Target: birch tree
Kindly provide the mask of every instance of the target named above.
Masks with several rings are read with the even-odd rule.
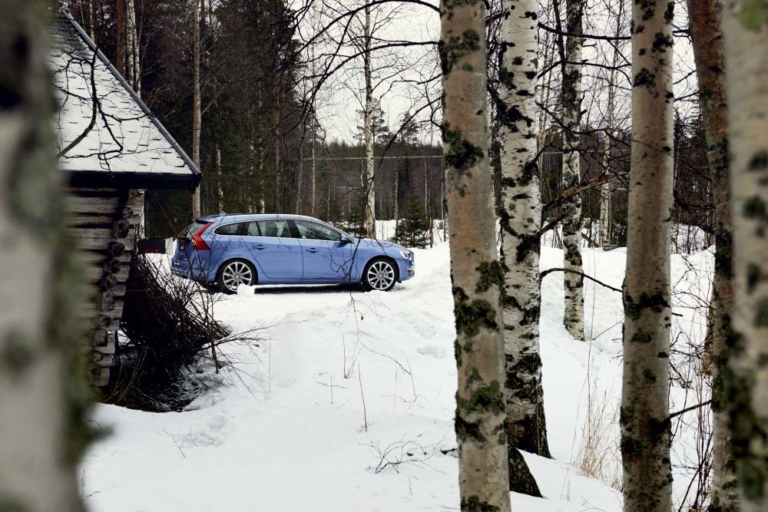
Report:
[[[540,229],[542,215],[537,158],[537,113],[535,92],[537,69],[537,0],[509,0],[503,4],[504,12],[500,28],[499,97],[496,107],[499,126],[502,196],[499,212],[502,232],[502,259],[504,271],[504,290],[503,303],[508,442],[511,450],[516,448],[550,458],[543,405],[542,366],[539,347],[539,321],[541,302],[539,273]]]
[[[580,139],[579,135],[581,112],[582,84],[581,72],[582,48],[585,40],[580,36],[583,32],[583,22],[584,0],[566,0],[566,61],[563,72],[562,93],[564,135],[563,150],[563,189],[567,190],[577,187],[581,182],[579,143]],[[580,194],[575,194],[562,205],[563,224],[564,262],[564,281],[565,299],[564,324],[568,332],[577,340],[584,340],[582,259],[581,250],[581,201]]]
[[[726,398],[724,393],[722,376],[730,357],[730,349],[735,341],[731,327],[731,317],[733,312],[732,265],[732,227],[729,200],[730,193],[727,126],[727,111],[725,97],[724,50],[722,34],[722,2],[718,0],[688,0],[688,12],[699,87],[700,103],[708,149],[708,159],[716,213],[716,247],[715,268],[711,309],[714,318],[711,336],[714,365],[712,391],[713,407],[713,474],[710,512],[734,512],[739,509],[734,462],[730,450],[730,435],[727,423]]]
[[[756,512],[768,509],[768,367],[765,363],[768,358],[768,267],[764,259],[768,253],[768,87],[768,51],[768,5],[763,1],[733,0],[725,3],[724,24],[727,99],[732,197],[733,246],[733,283],[734,287],[733,324],[737,341],[731,357],[730,371],[724,376],[728,403],[730,407],[731,445],[736,464],[740,509],[745,512]]]
[[[137,28],[135,2],[134,0],[125,0],[126,12],[125,10],[126,24],[125,32],[126,36],[126,47],[127,55],[126,78],[138,95],[141,95],[141,74],[140,51],[139,38]]]
[[[56,169],[51,117],[55,107],[44,45],[46,2],[27,0],[0,0],[0,110],[0,239],[13,242],[0,245],[0,394],[0,511],[72,512],[83,510],[76,482],[76,464],[90,435],[81,422],[85,404],[86,388],[80,353],[79,323],[75,318],[74,304],[81,301],[79,281],[72,260],[73,250],[63,232],[63,206],[60,174]]]
[[[362,182],[364,195],[363,224],[367,236],[376,238],[375,219],[375,192],[374,169],[374,142],[372,130],[373,88],[371,72],[371,39],[372,39],[370,6],[366,4],[364,10],[365,19],[364,24],[363,49],[365,95],[364,106],[364,130],[365,164]]]
[[[632,139],[628,210],[627,262],[624,294],[623,381],[620,421],[624,504],[625,512],[671,511],[670,423],[668,405],[668,393],[671,309],[670,304],[670,233],[673,175],[673,157],[672,27],[674,3],[666,0],[644,0],[633,3],[632,60]]]
[[[616,76],[616,69],[619,63],[619,46],[618,41],[613,44],[611,62],[611,68],[608,72],[608,92],[606,112],[606,130],[604,139],[603,172],[607,174],[610,172],[610,167],[613,139],[616,93],[617,89]],[[601,185],[600,194],[600,247],[605,247],[611,244],[612,212],[612,184],[610,180]],[[614,36],[617,40],[621,35],[622,25],[624,21],[624,0],[619,0]]]
[[[455,424],[458,443],[461,511],[493,510],[510,511],[505,424],[504,371],[500,296],[504,274],[496,255],[495,221],[488,146],[489,137],[486,110],[486,75],[485,8],[478,0],[443,0],[440,7],[442,30],[440,48],[444,94],[443,140],[446,175],[446,196],[450,227],[450,249],[457,336],[455,347],[458,371],[457,406]]]

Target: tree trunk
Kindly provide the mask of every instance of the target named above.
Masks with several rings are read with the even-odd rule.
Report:
[[[605,247],[611,245],[611,227],[612,223],[611,198],[611,182],[609,181],[601,185],[600,194],[600,237],[599,242],[601,247]],[[610,114],[611,106],[611,95],[612,91],[609,91],[609,116],[607,122],[606,133],[604,138],[603,159],[603,173],[609,173],[610,171],[611,137],[612,139]]]
[[[283,213],[282,208],[282,178],[281,155],[281,102],[281,79],[280,74],[277,69],[273,69],[272,92],[273,97],[272,116],[272,134],[273,156],[275,179],[275,192],[274,196],[275,204],[275,213]]]
[[[199,8],[199,2],[205,0],[193,0],[193,107],[192,130],[192,160],[198,167],[200,163],[201,114],[200,82],[200,31]],[[200,185],[193,191],[192,204],[193,218],[197,219],[201,216],[202,212],[201,208]]]
[[[87,3],[89,26],[89,35],[94,44],[98,44],[97,41],[96,25],[97,15],[97,4],[98,0],[88,0]]]
[[[539,347],[539,318],[541,303],[539,274],[540,230],[542,215],[537,158],[537,110],[535,99],[537,64],[537,17],[530,14],[538,11],[538,0],[512,0],[504,4],[505,13],[500,26],[501,52],[499,66],[499,101],[496,106],[499,128],[501,180],[501,204],[499,209],[502,237],[502,264],[504,271],[503,317],[506,384],[507,438],[510,449],[510,481],[512,490],[519,492],[530,485],[522,484],[520,471],[513,471],[512,451],[516,448],[550,458],[543,405],[542,366]]]
[[[44,44],[48,8],[46,2],[29,0],[0,0],[0,112],[0,239],[7,242],[0,245],[0,416],[0,509],[9,511],[76,512],[84,510],[76,480],[76,467],[92,433],[82,424],[88,394],[82,350],[86,344],[75,308],[83,302],[83,288],[70,237],[64,235],[64,205],[61,173],[56,169],[51,116],[55,108],[48,66],[48,51]]]
[[[581,70],[582,50],[584,39],[578,36],[568,36],[566,42],[566,57],[568,62],[565,66],[562,87],[563,123],[565,127],[563,141],[563,189],[567,190],[578,186],[581,180],[580,172],[579,135],[580,126],[582,89]],[[564,264],[564,289],[565,293],[564,324],[568,332],[577,340],[584,340],[583,313],[584,306],[583,293],[583,278],[579,273],[583,272],[581,249],[581,194],[574,194],[561,208],[563,219]],[[585,0],[566,0],[566,33],[579,35],[583,33],[582,20]]]
[[[500,301],[503,273],[497,255],[491,179],[489,167],[486,85],[485,8],[481,2],[441,2],[441,55],[444,93],[443,142],[446,173],[446,193],[451,230],[450,251],[457,335],[455,349],[458,371],[457,405],[455,423],[459,456],[459,482],[462,511],[510,511],[506,438],[504,434],[505,414],[502,324]]]
[[[115,20],[116,30],[116,55],[115,64],[116,68],[121,75],[125,77],[126,73],[125,58],[126,60],[126,31],[125,0],[116,0]]]
[[[374,169],[374,143],[372,129],[373,99],[373,89],[371,71],[371,43],[372,35],[371,30],[370,7],[366,4],[365,11],[365,18],[364,51],[363,55],[364,63],[365,96],[364,123],[365,167],[363,176],[364,206],[364,226],[367,236],[375,238],[376,234],[375,225],[375,192]]]
[[[613,137],[613,127],[615,107],[616,79],[616,73],[615,69],[619,63],[619,50],[618,43],[614,44],[612,56],[612,68],[609,72],[608,93],[608,100],[606,116],[606,128],[603,158],[603,170],[604,174],[610,174],[611,156]],[[612,210],[612,201],[611,180],[601,185],[600,196],[600,246],[604,247],[611,244],[612,221],[613,217]],[[621,36],[621,30],[624,18],[624,0],[619,0],[616,27],[614,35],[617,39]]]
[[[217,182],[217,200],[218,212],[224,212],[224,197],[222,171],[221,156],[221,152],[220,147],[217,146],[216,151],[216,160]]]
[[[731,326],[731,317],[733,310],[733,292],[731,284],[732,226],[729,205],[730,188],[728,163],[727,111],[725,99],[724,49],[722,34],[722,2],[718,0],[688,0],[690,27],[693,38],[693,47],[699,85],[700,102],[708,148],[709,167],[713,190],[713,199],[716,206],[716,247],[715,270],[711,308],[713,319],[710,339],[714,356],[712,394],[714,419],[713,426],[713,474],[710,512],[736,512],[738,508],[735,467],[730,451],[730,434],[727,423],[726,399],[723,388],[722,375],[730,357],[730,350],[735,340]]]
[[[670,333],[670,232],[673,176],[672,81],[672,41],[673,4],[663,0],[633,4],[632,67],[632,136],[630,181],[629,185],[627,258],[624,297],[625,316],[623,345],[624,349],[622,401],[620,414],[624,505],[625,512],[670,512],[671,505],[670,425],[668,403]]]
[[[768,511],[768,364],[768,267],[765,260],[768,250],[768,90],[768,51],[768,8],[764,2],[737,0],[728,3],[724,15],[724,28],[730,164],[732,196],[734,302],[733,307],[733,327],[736,333],[730,368],[724,378],[729,407],[733,455],[735,459],[741,512]]]
[[[126,39],[127,61],[127,80],[139,96],[141,95],[141,80],[140,49],[136,21],[136,13],[134,0],[125,0],[126,4]]]
[[[313,113],[312,122],[312,135],[311,158],[311,216],[316,216],[316,140],[317,132],[316,134],[317,127],[315,118]]]

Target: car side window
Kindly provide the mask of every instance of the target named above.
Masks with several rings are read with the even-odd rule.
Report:
[[[287,220],[277,219],[279,220],[271,220],[257,221],[260,236],[284,238],[292,238],[291,228]]]
[[[327,227],[310,221],[296,220],[295,222],[301,238],[304,239],[323,240],[328,241],[341,241],[341,234],[333,229]]]
[[[262,236],[259,227],[259,223],[254,221],[255,222],[249,222],[247,226],[246,235],[249,236]]]
[[[234,224],[229,224],[218,227],[215,231],[215,235],[240,235],[245,234],[246,229],[246,223],[236,223]]]

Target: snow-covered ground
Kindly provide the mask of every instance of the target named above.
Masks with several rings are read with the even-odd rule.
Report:
[[[447,244],[430,249],[416,251],[417,276],[388,293],[368,293],[330,288],[261,288],[221,299],[215,306],[219,319],[236,331],[263,328],[260,346],[227,345],[222,350],[233,366],[221,374],[222,385],[194,401],[185,413],[154,414],[101,405],[93,413],[93,421],[113,432],[90,450],[80,468],[82,491],[91,510],[96,512],[381,511],[458,511],[457,463],[453,427],[456,374],[453,353],[454,330]],[[512,495],[513,510],[581,512],[590,509],[608,512],[621,510],[621,493],[608,484],[620,481],[617,414],[621,385],[621,296],[617,293],[588,283],[585,303],[587,342],[575,342],[562,327],[563,297],[562,274],[554,273],[544,278],[541,326],[546,416],[553,460],[525,455],[546,499]],[[681,292],[679,306],[695,305],[695,295],[706,297],[713,259],[708,252],[685,258],[673,256],[673,281]],[[603,481],[582,476],[577,468],[588,407],[591,403],[592,419],[601,419],[603,437],[596,457],[604,466],[597,472]],[[620,287],[624,274],[625,250],[585,250],[585,271],[610,285]],[[676,307],[675,339],[688,334],[697,343],[704,331],[704,320],[697,308]],[[689,464],[695,448],[691,432],[681,427],[674,446],[675,465]],[[562,266],[562,250],[543,248],[542,269]],[[691,395],[678,387],[672,389],[673,411],[695,402]],[[675,496],[682,501],[690,470],[676,469]]]

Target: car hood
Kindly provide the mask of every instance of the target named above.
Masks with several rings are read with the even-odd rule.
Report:
[[[407,250],[406,248],[395,243],[389,241],[383,240],[377,240],[365,238],[356,238],[355,241],[359,241],[360,245],[366,247],[378,247],[386,249],[399,250]]]

